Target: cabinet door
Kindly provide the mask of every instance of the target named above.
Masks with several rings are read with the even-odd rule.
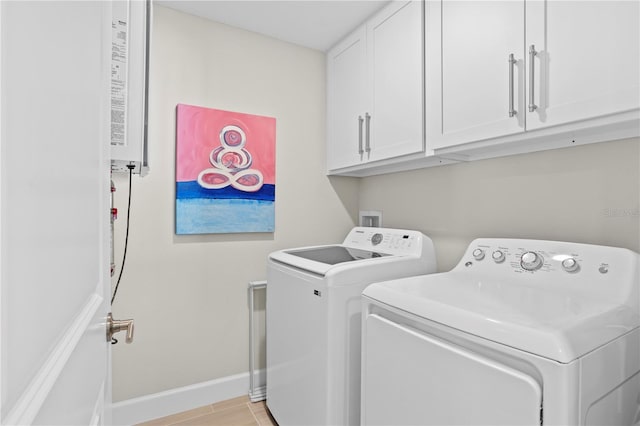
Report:
[[[444,0],[440,2],[427,0],[426,24],[427,38],[426,92],[427,100],[427,140],[430,148],[441,148],[479,140],[517,133],[524,131],[524,18],[524,0],[504,1],[470,1]],[[513,104],[517,113],[510,117],[509,111],[510,85],[513,90]],[[509,55],[514,54],[513,81],[511,85]]]
[[[422,30],[423,18],[422,1],[410,1],[408,2],[394,2],[374,17],[368,24],[368,65],[372,95],[369,113],[371,117],[369,132],[370,160],[380,160],[424,151],[423,134],[423,41]]]
[[[530,93],[530,84],[533,77],[533,98],[527,100],[538,107],[532,112],[527,112],[526,124],[527,130],[586,119],[640,108],[640,2],[636,0],[626,1],[603,1],[529,0],[527,4],[526,26],[527,30],[527,53],[532,44],[537,52],[533,60],[533,75],[527,78],[527,93]]]
[[[363,157],[363,151],[366,102],[366,32],[365,27],[361,27],[327,53],[328,110],[327,169],[332,170],[359,164]]]

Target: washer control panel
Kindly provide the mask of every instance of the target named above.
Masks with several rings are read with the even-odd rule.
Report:
[[[384,253],[391,254],[419,254],[422,250],[425,243],[428,238],[419,231],[386,228],[366,227],[355,227],[346,238],[343,244],[348,247],[358,248],[365,250],[373,250]]]

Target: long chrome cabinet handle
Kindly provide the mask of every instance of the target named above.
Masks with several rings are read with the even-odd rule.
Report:
[[[358,116],[358,152],[360,155],[363,154],[363,124],[364,120],[362,116]]]
[[[510,54],[508,59],[509,67],[509,117],[513,117],[518,113],[514,108],[514,68],[517,61],[514,59],[514,54]]]
[[[370,143],[370,128],[371,116],[369,113],[365,113],[366,124],[365,151],[369,154],[371,150]]]
[[[536,50],[534,45],[531,45],[529,51],[529,101],[528,108],[529,112],[533,112],[537,109],[537,105],[535,105],[534,96],[535,91],[534,90],[534,59],[537,54]]]

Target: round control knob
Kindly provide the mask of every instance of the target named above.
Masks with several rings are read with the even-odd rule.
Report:
[[[493,252],[492,255],[493,260],[497,263],[502,263],[505,259],[505,253],[500,250],[497,250]]]
[[[476,260],[480,261],[481,260],[485,257],[485,253],[483,249],[477,248],[472,253],[472,254],[475,259]]]
[[[375,233],[372,237],[371,239],[372,245],[377,245],[381,243],[383,239],[383,235],[380,233]]]
[[[538,254],[534,252],[525,252],[521,257],[521,261],[520,263],[522,268],[529,271],[533,271],[538,269],[544,264],[544,259]]]
[[[567,272],[574,272],[578,270],[579,269],[579,265],[577,261],[575,259],[570,257],[565,259],[561,262],[562,268]]]

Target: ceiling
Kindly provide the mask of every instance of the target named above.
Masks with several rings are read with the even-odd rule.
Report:
[[[211,20],[247,30],[306,47],[322,51],[326,51],[352,30],[390,1],[387,0],[236,0],[155,0],[154,4],[167,7]]]

